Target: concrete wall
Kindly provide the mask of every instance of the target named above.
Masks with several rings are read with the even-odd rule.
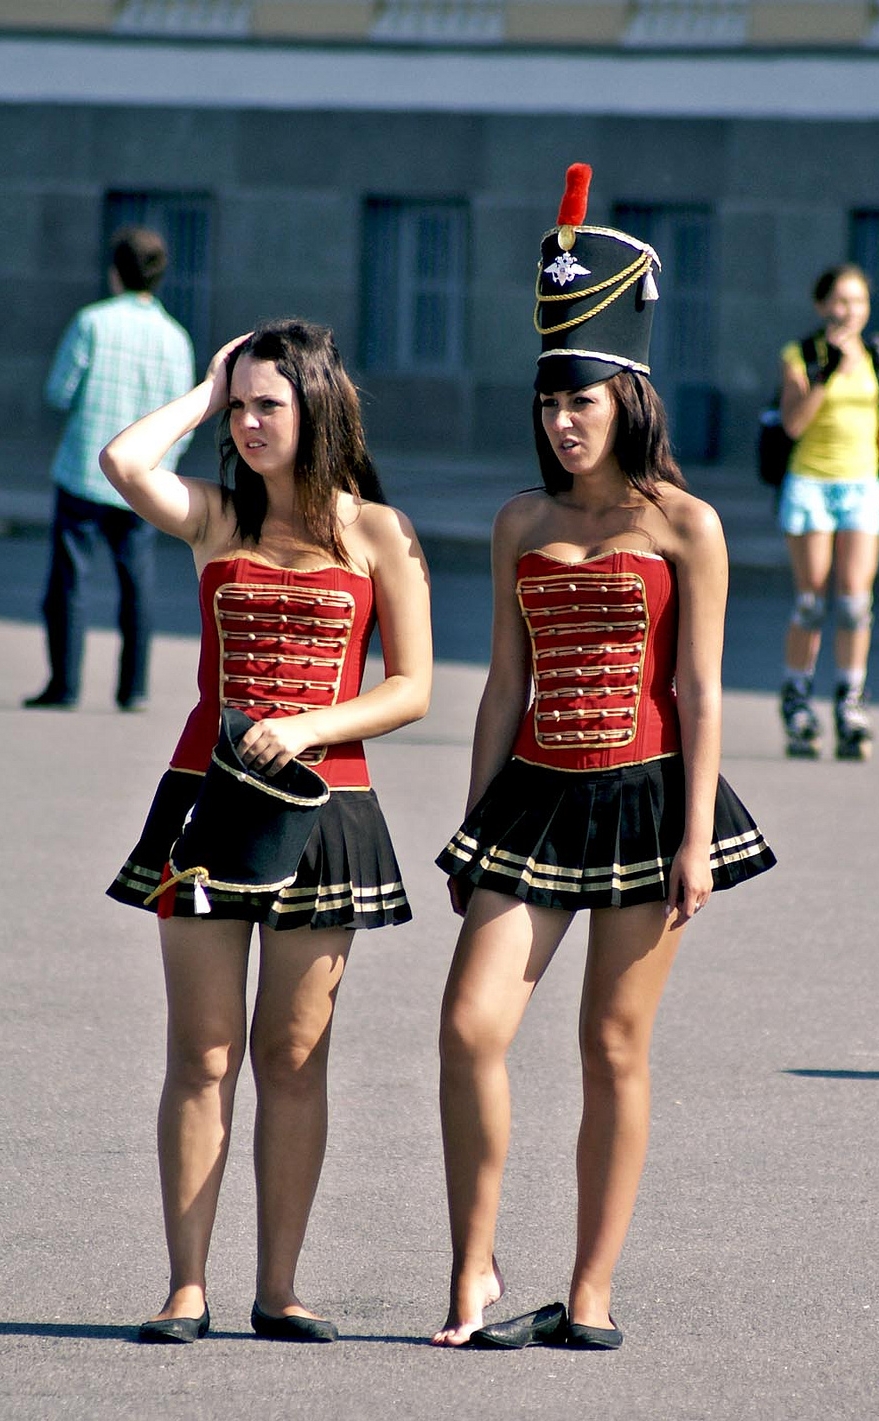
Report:
[[[5,161],[0,186],[0,290],[6,339],[0,352],[0,408],[5,429],[38,442],[49,439],[57,423],[41,406],[41,386],[54,343],[76,307],[103,294],[102,199],[107,189],[190,189],[213,194],[216,219],[211,277],[211,339],[218,343],[264,316],[296,312],[333,325],[346,359],[365,391],[369,434],[380,447],[499,453],[528,439],[530,387],[537,340],[531,327],[534,269],[540,235],[554,220],[564,168],[574,158],[587,157],[595,169],[589,219],[607,221],[615,203],[708,203],[716,214],[719,270],[712,298],[717,335],[713,365],[704,378],[722,391],[720,449],[725,461],[751,455],[755,411],[774,381],[776,352],[783,340],[809,328],[811,282],[822,267],[847,256],[849,211],[879,207],[876,124],[490,115],[347,113],[161,109],[21,104],[0,109],[0,141]],[[459,378],[417,380],[358,372],[362,202],[370,194],[469,199],[472,217],[469,361]]]

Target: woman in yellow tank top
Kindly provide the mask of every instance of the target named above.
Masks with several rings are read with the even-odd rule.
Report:
[[[833,569],[836,614],[835,657],[837,674],[835,702],[836,754],[839,759],[867,760],[872,749],[872,733],[865,707],[864,691],[872,621],[872,591],[879,555],[879,379],[879,357],[872,357],[863,336],[870,314],[869,284],[860,268],[849,264],[831,268],[818,279],[813,294],[823,329],[814,337],[819,368],[807,367],[798,341],[784,347],[781,413],[785,430],[795,441],[781,495],[778,521],[787,538],[795,588],[795,600],[785,646],[786,667],[780,707],[790,756],[815,759],[820,753],[820,727],[811,702],[812,679],[820,648],[827,586]]]

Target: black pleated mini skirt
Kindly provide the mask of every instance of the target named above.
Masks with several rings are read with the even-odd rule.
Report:
[[[370,790],[334,790],[321,809],[302,856],[293,883],[270,892],[239,892],[207,887],[211,914],[202,918],[245,920],[281,930],[305,927],[363,929],[406,923],[412,916],[387,826],[374,791]],[[162,899],[144,902],[158,888],[173,845],[203,783],[200,775],[169,769],[160,782],[139,841],[106,892],[117,901],[156,912]],[[195,887],[190,880],[174,884],[171,917],[196,917]]]
[[[583,908],[622,907],[666,899],[669,871],[684,832],[684,774],[682,758],[676,754],[635,765],[598,771],[568,772],[510,759],[435,862],[445,871],[480,886],[536,905],[572,911]],[[714,890],[726,889],[768,870],[777,862],[754,820],[722,776],[717,789],[711,859]]]

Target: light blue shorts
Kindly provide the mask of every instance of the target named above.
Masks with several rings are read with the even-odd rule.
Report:
[[[874,478],[858,481],[832,481],[788,473],[783,480],[778,511],[779,526],[785,534],[796,536],[811,532],[833,533],[843,531],[856,531],[879,535],[879,479]]]

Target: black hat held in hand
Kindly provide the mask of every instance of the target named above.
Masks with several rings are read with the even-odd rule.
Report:
[[[171,851],[162,884],[150,898],[159,898],[159,916],[167,916],[173,909],[173,893],[164,898],[166,891],[182,880],[193,881],[195,913],[211,912],[207,888],[244,892],[276,891],[295,882],[297,868],[322,804],[329,799],[329,788],[321,777],[296,759],[270,777],[243,763],[236,745],[255,722],[239,710],[227,707],[222,711],[220,736],[197,798]]]
[[[654,274],[662,266],[654,249],[640,240],[614,229],[584,225],[592,169],[579,162],[568,167],[566,190],[558,213],[557,226],[543,236],[537,278],[534,323],[542,344],[535,387],[544,394],[563,389],[578,389],[610,378],[624,368],[649,375],[649,347],[653,310],[659,295]]]

